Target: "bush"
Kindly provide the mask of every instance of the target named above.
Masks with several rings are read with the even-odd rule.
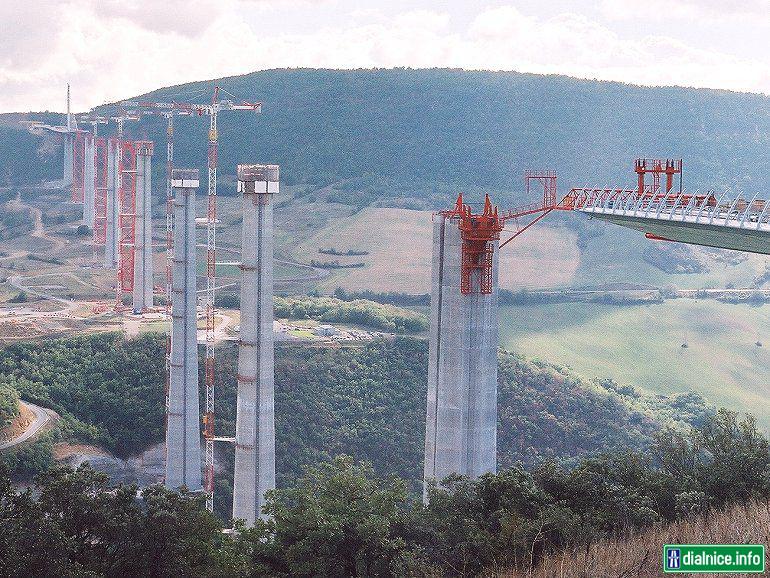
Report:
[[[28,302],[28,297],[27,292],[23,291],[18,292],[15,296],[8,300],[9,303],[24,303]]]
[[[15,419],[19,411],[19,397],[17,392],[11,387],[6,384],[0,383],[0,428],[7,426]]]

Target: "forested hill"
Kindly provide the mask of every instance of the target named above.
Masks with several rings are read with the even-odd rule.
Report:
[[[372,463],[378,473],[416,481],[421,479],[425,424],[427,341],[414,338],[372,341],[359,347],[312,347],[283,343],[276,350],[276,410],[278,483],[283,486],[299,476],[303,468],[344,453]],[[55,410],[63,417],[59,433],[63,439],[98,445],[125,458],[163,439],[163,348],[166,341],[161,334],[148,334],[128,341],[118,334],[97,334],[35,343],[19,343],[4,348],[0,357],[0,393],[12,390],[26,400]],[[568,460],[623,448],[646,449],[663,425],[685,428],[700,424],[712,411],[698,395],[651,396],[609,380],[589,382],[567,370],[502,352],[499,359],[499,464],[505,468],[517,462],[533,465],[546,458]],[[221,435],[233,435],[235,423],[237,347],[226,345],[217,355],[217,427]]]
[[[367,202],[383,196],[426,197],[436,194],[435,202],[446,203],[446,190],[486,188],[493,190],[520,190],[523,169],[545,167],[558,169],[564,187],[633,183],[632,160],[635,156],[672,156],[686,159],[685,185],[701,187],[739,185],[749,191],[770,188],[770,159],[766,153],[770,132],[770,102],[766,96],[681,88],[645,88],[617,83],[507,72],[475,72],[443,69],[417,70],[408,69],[339,71],[298,69],[264,71],[217,81],[223,88],[241,98],[264,101],[263,114],[223,113],[220,117],[220,164],[224,177],[231,176],[238,162],[280,162],[285,181],[321,185],[348,179],[348,188],[368,191]],[[207,119],[182,119],[177,123],[178,163],[204,165]],[[211,93],[211,81],[166,88],[144,96],[156,100],[207,100]],[[136,136],[165,141],[164,120],[157,118],[126,126]],[[30,173],[12,175],[19,178],[36,174],[35,163],[28,163]],[[164,157],[161,146],[156,157],[159,171]],[[232,186],[225,177],[223,188]],[[24,172],[20,163],[15,171]]]

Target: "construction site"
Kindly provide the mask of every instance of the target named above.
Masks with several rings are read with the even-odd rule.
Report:
[[[114,277],[114,313],[128,320],[144,315],[170,326],[166,352],[166,403],[165,486],[205,493],[207,508],[213,509],[215,481],[215,444],[231,444],[235,453],[232,517],[251,525],[263,515],[264,493],[276,487],[276,427],[274,409],[274,206],[280,197],[278,164],[241,164],[236,168],[241,220],[239,261],[219,259],[217,240],[218,115],[222,112],[261,113],[261,102],[239,100],[216,89],[209,104],[178,102],[123,102],[110,117],[94,113],[76,118],[68,109],[65,126],[30,123],[30,131],[62,134],[65,154],[61,186],[71,191],[71,202],[82,209],[82,222],[91,232],[92,264]],[[529,171],[523,176],[530,205],[499,209],[487,195],[481,205],[471,204],[459,193],[453,207],[435,213],[423,228],[432,231],[430,288],[428,380],[423,480],[425,489],[453,473],[474,478],[497,469],[497,432],[500,258],[516,248],[516,241],[550,214],[578,214],[638,231],[652,243],[682,243],[766,255],[770,255],[770,202],[758,194],[748,199],[739,194],[687,192],[682,186],[683,160],[638,158],[628,170],[637,183],[631,187],[573,188],[560,194],[555,170]],[[218,435],[214,410],[218,272],[220,266],[237,267],[240,296],[237,384],[237,423],[234,437]],[[152,225],[152,165],[161,148],[151,141],[126,139],[125,123],[140,123],[145,116],[161,117],[167,124],[164,187],[165,225],[161,244],[154,243]],[[174,164],[174,126],[181,117],[207,117],[207,174]],[[199,383],[198,348],[204,347],[204,383]],[[162,250],[166,271],[160,271],[152,248]],[[97,134],[100,125],[116,127],[112,137]],[[206,214],[196,215],[196,198],[205,200]],[[205,242],[199,241],[195,226],[205,229]]]

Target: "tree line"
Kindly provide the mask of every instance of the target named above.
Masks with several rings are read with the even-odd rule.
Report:
[[[360,325],[389,332],[408,333],[416,333],[426,330],[428,326],[427,318],[423,314],[391,305],[386,305],[362,299],[351,301],[343,301],[339,299],[330,297],[274,297],[275,314],[276,318],[299,319],[313,319],[324,322],[346,323]]]
[[[306,469],[291,485],[269,492],[264,512],[269,516],[248,530],[236,522],[233,538],[223,535],[220,522],[203,508],[202,497],[152,486],[139,492],[135,486],[110,487],[107,478],[85,466],[75,470],[55,467],[37,478],[38,493],[13,491],[7,474],[0,465],[0,575],[9,576],[298,576],[472,576],[530,569],[552,550],[585,546],[592,542],[749,500],[770,498],[770,454],[767,440],[757,429],[753,419],[722,410],[688,432],[662,431],[650,452],[623,451],[586,458],[571,468],[551,459],[530,470],[517,465],[472,480],[455,475],[430,488],[428,505],[409,492],[406,480],[376,475],[371,466],[344,455]]]

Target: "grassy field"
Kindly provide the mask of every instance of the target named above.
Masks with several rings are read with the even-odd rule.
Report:
[[[587,377],[608,377],[655,392],[664,393],[695,391],[701,393],[713,404],[754,413],[764,428],[770,431],[770,381],[767,376],[770,365],[770,304],[759,307],[725,304],[710,300],[677,299],[654,305],[624,307],[577,303],[501,308],[501,346],[533,357],[568,366]],[[681,347],[686,340],[688,348]]]
[[[293,256],[299,261],[308,262],[313,259],[320,261],[336,260],[341,263],[364,262],[366,267],[356,269],[336,270],[319,285],[322,290],[330,291],[339,286],[349,290],[396,291],[414,293],[429,293],[432,241],[431,212],[386,208],[368,208],[350,216],[331,220],[311,237],[297,246]],[[543,227],[532,229],[531,233],[516,243],[515,250],[506,250],[501,253],[500,284],[503,288],[546,287],[569,285],[579,265],[579,252],[574,234],[561,227]],[[368,256],[334,256],[319,254],[318,249],[332,247],[342,251],[352,250],[368,251]]]
[[[686,288],[723,287],[727,285],[746,286],[764,271],[770,261],[766,256],[742,255],[733,263],[736,253],[725,253],[703,248],[648,241],[638,232],[594,222],[595,235],[579,247],[577,233],[568,227],[586,223],[583,215],[561,215],[534,227],[500,252],[500,287],[510,289],[595,285],[607,282],[626,282]],[[327,219],[293,250],[293,256],[300,262],[337,260],[341,263],[365,262],[364,268],[336,270],[319,284],[320,290],[329,291],[339,286],[349,290],[397,291],[423,293],[429,291],[432,233],[430,212],[388,208],[368,208],[351,215]],[[688,253],[703,266],[701,272],[669,274],[643,260],[643,251],[666,252],[673,249]],[[331,256],[318,253],[318,249],[330,247],[343,251],[351,249],[370,252],[362,256]]]
[[[641,578],[652,578],[662,576],[660,555],[662,545],[671,543],[692,544],[704,542],[716,544],[767,544],[770,539],[770,503],[762,500],[735,505],[723,510],[710,511],[699,516],[664,525],[657,525],[635,533],[615,538],[602,540],[586,546],[547,555],[534,571],[512,571],[509,578],[550,578],[556,576],[569,576],[582,578],[596,576],[635,576]],[[718,576],[721,574],[708,574],[708,576]],[[740,574],[747,577],[752,574]]]

